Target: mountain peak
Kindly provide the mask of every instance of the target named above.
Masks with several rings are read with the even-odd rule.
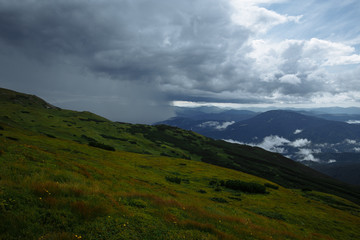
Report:
[[[56,109],[58,108],[48,103],[42,99],[34,95],[32,95],[21,93],[11,90],[3,88],[0,88],[0,101],[4,101],[22,105],[23,106],[29,106],[40,107],[50,109]]]

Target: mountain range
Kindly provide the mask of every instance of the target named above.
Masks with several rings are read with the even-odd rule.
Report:
[[[296,111],[292,110],[274,110],[258,113],[238,110],[234,110],[228,116],[228,110],[209,116],[209,113],[202,114],[200,108],[197,115],[193,113],[197,110],[191,109],[192,115],[190,116],[179,112],[179,116],[160,123],[191,130],[212,138],[219,139],[223,139],[230,142],[258,146],[270,151],[276,152],[295,160],[303,162],[305,164],[348,183],[360,185],[360,177],[354,169],[359,170],[360,154],[360,124],[350,124],[347,122],[357,123],[358,119],[354,108],[348,109],[335,108],[337,109],[327,109],[334,114],[324,113],[325,109],[308,111],[300,110]],[[328,120],[330,119],[342,119],[343,121]],[[237,114],[237,118],[232,117],[235,113]],[[351,153],[351,159],[347,153]],[[326,164],[326,167],[319,167]]]
[[[89,112],[79,112],[61,109],[35,96],[0,88],[0,223],[0,239],[280,239],[355,239],[360,237],[357,226],[360,221],[360,189],[338,181],[280,154],[267,151],[258,147],[230,143],[222,140],[215,140],[190,131],[165,125],[155,126],[114,122]]]

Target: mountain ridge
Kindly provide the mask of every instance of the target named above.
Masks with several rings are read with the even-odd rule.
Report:
[[[32,97],[25,97],[19,93],[21,101],[12,101],[0,94],[0,203],[0,239],[39,239],[46,240],[61,239],[65,240],[84,239],[142,239],[146,240],[167,239],[223,239],[227,240],[242,239],[311,239],[315,240],[332,239],[351,240],[360,236],[357,226],[360,221],[360,197],[360,190],[332,179],[279,154],[268,152],[257,147],[238,145],[208,138],[190,131],[164,125],[154,126],[113,122],[89,112],[79,112],[48,107]]]
[[[116,123],[88,112],[77,112],[55,108],[48,108],[41,105],[20,105],[16,103],[10,103],[2,98],[3,109],[8,115],[0,116],[0,122],[9,123],[15,126],[40,133],[45,135],[74,141],[85,144],[93,142],[111,146],[118,150],[125,150],[130,152],[177,157],[210,163],[221,166],[235,169],[260,176],[265,176],[269,179],[285,186],[301,188],[305,187],[332,192],[337,192],[341,195],[348,197],[354,201],[360,200],[360,192],[353,195],[358,197],[352,197],[354,189],[291,160],[286,158],[279,154],[268,152],[259,148],[228,143],[204,137],[195,133],[163,125],[154,126],[135,124]],[[314,183],[318,181],[322,183],[318,185]],[[343,190],[348,188],[352,190]]]

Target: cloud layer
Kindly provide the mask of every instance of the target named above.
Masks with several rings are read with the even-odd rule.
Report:
[[[182,1],[168,0],[107,0],[103,1],[87,0],[70,1],[28,0],[20,1],[0,0],[0,62],[3,69],[0,73],[1,86],[39,95],[62,107],[91,110],[116,120],[138,122],[152,122],[164,119],[174,114],[168,104],[174,101],[230,102],[241,103],[358,105],[360,97],[360,56],[357,47],[360,41],[349,36],[345,39],[322,38],[318,34],[303,39],[274,37],[277,28],[299,29],[308,22],[312,15],[290,11],[288,1],[263,0],[251,1],[225,0],[186,0]],[[353,8],[360,7],[357,1],[347,1],[348,5],[336,6],[331,0],[328,8]],[[358,17],[354,16],[341,23],[345,26],[355,23]],[[317,0],[307,2],[318,6]],[[284,6],[282,11],[272,6]]]

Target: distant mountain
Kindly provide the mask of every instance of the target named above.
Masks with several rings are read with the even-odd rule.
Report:
[[[346,115],[356,115],[360,114],[360,108],[356,107],[349,107],[345,108],[341,107],[325,107],[323,108],[316,108],[310,109],[310,111],[316,112],[320,114],[332,114],[337,115],[335,114]],[[308,108],[307,110],[309,110]]]
[[[246,110],[226,110],[214,107],[208,108],[200,107],[202,108],[177,108],[176,110],[177,116],[167,120],[153,124],[156,125],[163,124],[178,127],[184,129],[189,130],[208,136],[213,137],[213,131],[223,130],[233,123],[247,119],[251,118],[257,115],[258,113]]]
[[[267,150],[279,153],[295,160],[300,161],[312,167],[317,166],[309,162],[316,162],[320,164],[325,164],[329,170],[329,162],[339,161],[336,165],[330,166],[338,166],[342,165],[341,161],[349,157],[349,155],[338,155],[334,158],[328,158],[326,153],[356,153],[360,152],[360,124],[349,124],[345,122],[326,120],[325,117],[330,119],[331,117],[335,119],[341,115],[322,114],[321,112],[313,111],[298,112],[285,110],[273,110],[257,114],[252,112],[254,116],[248,115],[241,115],[247,119],[238,121],[212,120],[208,119],[202,120],[195,120],[188,118],[174,118],[162,123],[194,131],[209,137],[217,139],[224,139],[231,142],[246,144],[263,148]],[[356,176],[349,176],[354,174],[354,171],[347,171],[351,163],[346,163],[346,167],[337,167],[338,171],[344,171],[340,174],[330,174],[332,176],[350,183],[360,185],[360,182]],[[317,167],[318,170],[328,174],[331,171],[325,171],[325,167],[323,168]],[[356,115],[345,115],[351,118],[356,120]],[[347,179],[338,176],[348,175]],[[360,162],[359,157],[356,162]],[[318,116],[323,116],[323,118],[317,117]],[[232,118],[225,118],[228,120]]]
[[[247,119],[252,117],[258,114],[258,113],[252,111],[244,110],[240,110],[230,109],[230,110],[213,107],[186,108],[182,108],[178,107],[176,110],[176,116],[166,122],[169,122],[178,118],[183,119],[185,118],[193,120],[224,121],[239,121]]]
[[[216,138],[229,138],[238,141],[253,142],[257,143],[262,141],[266,136],[275,135],[283,137],[292,141],[301,138],[305,138],[315,143],[338,143],[348,139],[360,140],[360,125],[354,125],[336,121],[330,121],[315,117],[303,115],[296,112],[290,111],[273,110],[258,115],[252,118],[233,124],[223,131],[215,134]]]
[[[265,137],[273,135],[282,137],[292,141],[300,138],[307,139],[313,143],[328,143],[333,144],[342,142],[348,139],[360,141],[360,125],[356,124],[350,124],[338,121],[332,121],[312,116],[302,114],[292,111],[274,110],[259,114],[248,111],[237,111],[233,110],[215,114],[204,114],[196,118],[176,117],[160,123],[178,127],[185,129],[190,130],[218,139],[230,139],[241,142],[254,143],[260,143]]]

